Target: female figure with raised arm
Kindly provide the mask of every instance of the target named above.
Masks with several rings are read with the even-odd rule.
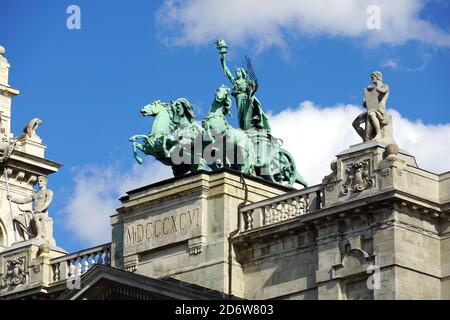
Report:
[[[270,134],[270,127],[268,119],[261,107],[259,100],[254,95],[257,89],[257,81],[249,79],[249,76],[247,72],[244,68],[236,68],[236,75],[233,76],[226,63],[227,46],[224,40],[218,40],[216,43],[218,49],[221,57],[220,60],[225,74],[233,85],[232,94],[235,98],[238,111],[238,120],[239,128],[243,130],[255,129],[258,130],[267,130]]]

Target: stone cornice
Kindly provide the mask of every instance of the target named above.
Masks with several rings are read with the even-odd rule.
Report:
[[[0,84],[0,91],[2,94],[6,94],[5,93],[10,95],[13,96],[19,95],[19,90],[11,87],[10,86],[6,86],[2,84]]]

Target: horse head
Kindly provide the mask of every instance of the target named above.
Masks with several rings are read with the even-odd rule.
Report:
[[[164,103],[159,100],[156,100],[145,106],[140,110],[140,113],[144,116],[150,116],[155,117],[161,110],[161,109],[165,107]]]
[[[224,114],[229,114],[232,101],[231,97],[230,90],[227,86],[223,85],[222,85],[216,89],[215,97],[214,99],[215,103],[222,107],[223,109]]]

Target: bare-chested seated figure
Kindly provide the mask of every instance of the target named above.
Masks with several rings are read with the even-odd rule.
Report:
[[[391,117],[388,113],[385,105],[389,95],[389,87],[383,81],[381,72],[376,71],[371,74],[372,84],[364,89],[364,96],[363,105],[367,110],[367,112],[361,113],[353,122],[353,126],[364,142],[371,140],[375,140],[382,143],[387,144],[395,143],[393,139],[392,128],[392,121]],[[365,128],[360,126],[365,123]]]

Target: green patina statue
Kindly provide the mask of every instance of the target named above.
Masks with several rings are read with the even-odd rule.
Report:
[[[240,67],[236,68],[236,75],[233,76],[226,63],[227,46],[224,40],[217,40],[216,45],[221,57],[220,60],[225,74],[231,82],[233,86],[232,90],[232,94],[235,98],[238,112],[238,122],[240,129],[245,130],[253,129],[270,131],[270,127],[268,119],[262,109],[261,104],[258,99],[254,95],[258,88],[258,82],[252,68],[250,60],[246,56],[247,71],[243,68]],[[253,79],[249,79],[252,74]]]
[[[151,155],[164,164],[172,167],[174,176],[181,176],[189,172],[196,172],[200,170],[205,170],[208,166],[213,170],[221,168],[230,168],[250,175],[257,176],[272,182],[292,187],[296,182],[307,188],[307,184],[297,171],[293,157],[285,150],[281,148],[282,142],[271,135],[269,121],[262,109],[260,102],[254,95],[258,87],[258,82],[252,68],[250,60],[246,57],[247,70],[237,67],[235,78],[231,73],[226,64],[225,59],[227,51],[227,46],[224,40],[218,40],[216,44],[221,57],[221,61],[225,74],[233,84],[232,91],[223,84],[217,89],[208,114],[203,120],[201,126],[197,125],[194,110],[187,99],[182,98],[166,103],[157,100],[141,108],[141,115],[155,117],[151,132],[147,135],[134,135],[129,139],[132,144],[134,157],[138,163],[142,165],[143,159],[139,156],[138,150],[147,155]],[[229,125],[226,118],[231,115],[232,95],[236,101],[239,125],[240,129],[236,129]],[[142,143],[136,142],[142,139]]]
[[[192,148],[196,141],[200,141],[203,132],[201,127],[196,124],[194,111],[186,98],[180,98],[175,101],[170,103],[165,103],[157,100],[145,106],[141,110],[141,115],[155,117],[150,134],[146,135],[134,135],[129,140],[132,144],[134,157],[139,164],[142,164],[143,160],[136,151],[139,150],[145,154],[154,156],[159,161],[166,165],[171,166],[175,176],[180,176],[190,171],[194,172],[205,169],[205,162],[201,156],[201,150],[198,152],[191,152],[199,148]],[[142,144],[137,142],[138,138],[142,140]]]
[[[230,90],[224,84],[216,90],[215,96],[208,114],[202,123],[205,134],[204,139],[206,143],[204,157],[215,159],[211,165],[212,170],[223,167],[229,167],[245,173],[255,175],[254,168],[254,152],[252,142],[246,134],[242,131],[231,127],[225,117],[231,115],[230,111],[231,105],[231,99]]]

